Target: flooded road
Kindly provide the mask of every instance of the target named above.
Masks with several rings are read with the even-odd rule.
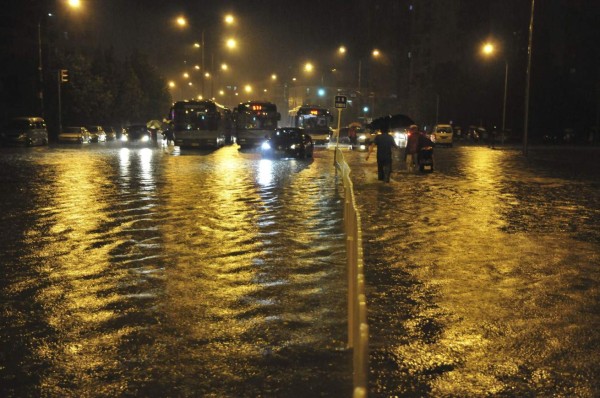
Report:
[[[332,152],[316,152],[314,161],[269,161],[231,146],[212,152],[187,152],[172,148],[127,148],[93,146],[1,149],[0,186],[1,278],[0,283],[0,395],[4,397],[122,396],[233,397],[351,397],[352,387],[351,353],[346,349],[346,307],[345,244],[342,230],[341,187],[334,174]],[[518,150],[460,146],[436,149],[436,172],[424,175],[395,171],[390,185],[377,181],[375,161],[364,162],[365,153],[346,152],[362,217],[370,340],[369,397],[600,397],[600,169],[595,151],[565,155],[561,150],[534,151],[525,159]]]
[[[528,159],[523,158],[518,150],[465,147],[436,149],[436,171],[430,175],[412,174],[397,170],[404,165],[396,161],[391,184],[377,181],[375,161],[365,162],[365,154],[349,153],[345,156],[351,166],[355,190],[363,221],[363,238],[370,330],[371,369],[369,393],[374,397],[600,397],[600,177],[600,163],[596,152],[565,153],[562,149],[532,150]]]
[[[0,160],[0,202],[4,210],[0,218],[2,264],[0,328],[0,395],[4,397],[38,396],[53,397],[177,396],[182,397],[264,397],[351,396],[352,384],[351,354],[346,349],[346,303],[345,250],[339,190],[330,153],[316,154],[314,161],[262,160],[257,153],[240,153],[234,145],[212,152],[181,152],[176,148],[122,148],[110,144],[85,147],[3,148]]]

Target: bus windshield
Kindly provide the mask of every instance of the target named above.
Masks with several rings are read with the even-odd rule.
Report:
[[[260,115],[243,113],[238,116],[238,125],[240,128],[251,129],[275,129],[277,126],[277,121],[273,116],[265,115]]]
[[[328,130],[332,122],[333,118],[328,109],[314,106],[307,107],[305,106],[292,110],[295,127],[300,127],[309,130]]]
[[[220,116],[215,107],[208,103],[181,103],[173,109],[171,117],[173,121],[175,130],[217,130]]]
[[[257,129],[266,129],[271,130],[277,128],[277,123],[280,117],[277,111],[276,105],[270,103],[248,102],[239,105],[237,109],[236,124],[238,129],[244,129],[248,130]]]

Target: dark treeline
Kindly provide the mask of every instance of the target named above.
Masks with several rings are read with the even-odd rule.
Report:
[[[162,119],[167,113],[171,100],[166,81],[161,76],[145,55],[135,51],[123,59],[119,59],[111,49],[97,49],[90,54],[80,49],[61,54],[62,68],[69,70],[69,81],[61,85],[64,122],[72,124],[105,124],[122,125],[132,123],[143,123],[152,119]]]

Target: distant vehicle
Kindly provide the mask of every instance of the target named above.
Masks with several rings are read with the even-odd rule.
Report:
[[[151,142],[151,134],[145,124],[140,124],[136,125],[130,125],[124,128],[122,135],[121,140],[134,143],[147,143]]]
[[[106,133],[103,128],[102,126],[96,125],[90,125],[92,126],[87,126],[88,131],[90,132],[91,138],[91,142],[105,142],[107,139]]]
[[[453,146],[453,129],[451,125],[447,124],[439,124],[434,126],[431,135],[431,139],[436,146],[442,145]]]
[[[290,125],[299,128],[303,128],[311,137],[315,146],[324,146],[328,144],[333,133],[332,128],[333,116],[328,108],[314,105],[305,105],[303,106],[299,106],[289,111]]]
[[[227,141],[228,134],[231,137],[231,113],[229,109],[211,100],[193,100],[191,101],[178,101],[171,108],[168,119],[171,126],[169,128],[169,134],[172,134],[174,143],[182,147],[222,147]]]
[[[44,119],[39,117],[17,117],[12,119],[4,126],[0,132],[0,142],[4,145],[23,145],[27,146],[42,145],[48,145],[48,131]]]
[[[64,127],[58,135],[58,141],[66,143],[87,143],[91,142],[91,135],[87,128],[82,126],[73,126],[69,127]]]
[[[304,129],[291,127],[289,128],[279,128],[272,132],[262,144],[260,149],[263,157],[270,158],[293,158],[304,159],[313,157],[314,145],[311,136],[304,131]]]
[[[367,126],[374,132],[380,131],[387,128],[392,136],[393,136],[397,146],[402,148],[406,147],[408,135],[408,128],[415,122],[409,117],[402,114],[397,114],[378,118],[374,120]]]
[[[116,140],[117,138],[116,130],[111,126],[103,126],[103,128],[106,134],[106,140],[109,141]]]
[[[278,126],[278,122],[281,118],[281,114],[277,112],[277,108],[275,104],[269,102],[253,101],[240,103],[234,110],[233,116],[235,124],[236,140],[241,149],[245,149],[257,147],[263,142],[266,135],[270,135]]]
[[[350,127],[342,127],[338,133],[336,128],[331,136],[327,144],[327,148],[331,150],[332,149],[339,148],[342,150],[349,150],[353,149],[353,145],[352,140],[350,137],[351,129]]]

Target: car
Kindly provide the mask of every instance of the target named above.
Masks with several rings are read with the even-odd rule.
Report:
[[[0,132],[0,141],[5,145],[23,145],[27,146],[42,145],[48,145],[48,131],[44,119],[40,117],[27,116],[25,117],[16,117],[12,119],[4,126]]]
[[[271,133],[261,145],[260,149],[263,157],[268,158],[297,158],[304,159],[313,157],[314,147],[313,141],[310,135],[305,132],[303,128],[295,128],[290,127],[286,128],[278,128]]]
[[[132,125],[126,126],[123,130],[121,140],[131,142],[139,142],[144,143],[151,142],[151,133],[145,124],[138,124],[136,125]]]
[[[103,128],[106,134],[106,140],[108,141],[112,141],[117,139],[117,137],[116,130],[111,126],[103,126]]]
[[[91,135],[87,128],[82,126],[71,126],[67,127],[64,127],[58,135],[58,141],[66,143],[87,143],[91,142]]]
[[[96,125],[92,125],[87,127],[87,128],[91,135],[91,142],[105,142],[107,139],[106,133],[103,128],[102,126]]]
[[[399,148],[405,148],[407,145],[408,137],[409,133],[407,128],[398,128],[394,129],[390,132],[396,144]]]
[[[453,143],[453,127],[449,124],[438,124],[434,126],[431,135],[431,139],[436,146],[445,145],[452,147]]]

